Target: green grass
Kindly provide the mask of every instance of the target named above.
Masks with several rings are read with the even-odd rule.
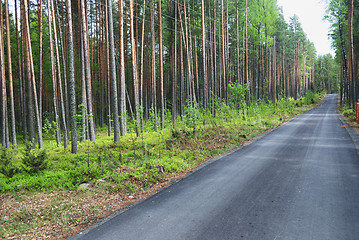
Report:
[[[217,101],[216,114],[213,118],[208,112],[194,106],[186,109],[187,115],[176,120],[176,128],[172,128],[170,115],[166,114],[166,128],[157,132],[153,131],[153,124],[150,120],[145,124],[143,133],[140,137],[136,137],[133,123],[129,125],[128,134],[117,143],[113,143],[113,136],[107,136],[107,128],[97,129],[96,142],[85,141],[79,144],[79,153],[75,155],[61,147],[57,147],[54,139],[45,138],[44,147],[46,154],[45,165],[46,169],[39,171],[25,167],[22,160],[25,156],[40,157],[35,163],[41,162],[41,151],[33,150],[25,155],[26,145],[20,143],[17,150],[1,150],[0,171],[7,173],[10,177],[0,174],[0,238],[36,239],[53,237],[68,233],[74,228],[87,226],[95,221],[111,213],[113,205],[127,199],[129,195],[152,194],[162,183],[167,184],[172,180],[181,176],[198,165],[231,149],[267,130],[274,127],[291,118],[313,108],[318,105],[323,95],[313,94],[308,94],[305,98],[281,100],[276,106],[270,103],[254,102],[247,108],[244,115],[243,110],[233,109]],[[78,190],[78,186],[83,183],[91,183],[90,190]],[[163,167],[164,173],[160,172],[158,167]],[[120,210],[118,205],[114,210]]]
[[[211,116],[208,112],[194,106],[186,107],[186,116],[177,119],[176,128],[172,129],[170,113],[166,115],[166,128],[155,132],[151,121],[146,122],[141,137],[136,137],[133,123],[129,125],[129,132],[115,144],[112,136],[107,136],[107,128],[97,129],[96,142],[85,141],[78,144],[79,153],[75,155],[70,153],[70,149],[57,148],[55,139],[44,139],[44,149],[47,156],[44,170],[29,172],[24,165],[23,161],[25,150],[25,144],[19,144],[18,150],[3,150],[3,155],[12,160],[6,167],[15,169],[13,176],[6,176],[0,173],[0,192],[29,191],[41,192],[62,189],[76,189],[80,184],[94,182],[102,178],[106,183],[104,189],[110,191],[119,191],[136,192],[143,186],[148,186],[159,181],[166,175],[177,173],[190,169],[210,158],[220,154],[265,131],[278,125],[282,122],[308,109],[321,98],[318,94],[308,93],[304,98],[294,99],[281,99],[275,107],[271,102],[265,104],[260,101],[252,103],[246,110],[244,115],[242,110],[232,109],[221,102],[217,103],[215,118]],[[163,166],[165,173],[160,173],[155,166]],[[32,150],[36,156],[38,150]]]

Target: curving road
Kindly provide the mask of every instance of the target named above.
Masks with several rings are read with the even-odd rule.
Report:
[[[131,240],[140,239],[166,240],[172,239],[242,239],[263,240],[267,239],[336,240],[351,240],[359,239],[359,156],[352,140],[336,112],[337,95],[331,95],[326,98],[321,106],[284,125],[255,142],[209,164],[172,186],[88,232],[84,232],[75,236],[74,239],[127,239]]]

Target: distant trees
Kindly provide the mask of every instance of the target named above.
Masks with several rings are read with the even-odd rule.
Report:
[[[0,105],[1,134],[3,146],[17,145],[16,133],[23,133],[22,141],[38,139],[39,147],[43,148],[42,137],[43,127],[47,129],[52,126],[56,134],[57,144],[67,148],[69,137],[71,132],[71,152],[77,153],[78,132],[81,140],[95,141],[95,130],[107,123],[108,132],[116,142],[127,133],[129,127],[134,126],[138,136],[143,132],[143,124],[150,120],[155,130],[164,128],[171,116],[175,128],[177,116],[184,117],[187,107],[208,109],[210,113],[216,114],[218,104],[222,101],[229,104],[230,95],[229,84],[237,82],[248,87],[246,101],[274,101],[283,97],[298,97],[310,90],[322,90],[335,91],[339,85],[338,76],[332,73],[337,68],[334,60],[328,56],[317,57],[314,46],[306,37],[297,17],[293,17],[289,23],[285,22],[283,15],[274,0],[246,1],[212,0],[207,1],[141,0],[93,0],[89,1],[49,0],[16,0],[14,5],[21,8],[20,14],[9,11],[7,0],[2,5],[5,14],[1,16],[0,31],[1,98]],[[348,10],[355,9],[356,0],[350,6],[343,0],[332,0],[328,16],[332,22],[342,63],[342,84],[340,89],[345,97],[349,94],[344,85],[354,86],[357,66],[355,42],[356,33],[353,29],[352,48],[354,52],[350,53],[350,42],[347,38],[350,28],[345,28]],[[354,13],[353,24],[358,21]]]
[[[359,15],[355,11],[359,6],[359,2],[351,0],[328,0],[327,14],[325,17],[331,24],[331,33],[330,35],[333,41],[333,46],[336,51],[335,63],[340,66],[340,90],[341,99],[340,100],[342,105],[346,103],[350,104],[354,108],[356,102],[358,101],[359,93],[358,65],[359,59],[359,45],[355,44],[357,39],[359,36],[359,31],[352,27],[359,23]]]

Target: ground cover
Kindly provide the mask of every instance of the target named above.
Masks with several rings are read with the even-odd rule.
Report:
[[[113,138],[107,135],[107,129],[97,129],[96,142],[82,142],[79,146],[79,154],[73,155],[67,150],[57,147],[55,139],[49,134],[45,141],[45,151],[34,150],[23,144],[16,150],[1,149],[0,178],[0,238],[7,239],[60,239],[69,236],[122,209],[153,194],[183,177],[201,164],[242,144],[260,134],[276,127],[286,121],[319,105],[324,95],[315,94],[308,92],[305,97],[297,99],[281,99],[276,106],[269,102],[257,101],[247,105],[229,106],[221,102],[216,103],[215,116],[194,105],[186,106],[184,117],[177,119],[176,128],[172,127],[170,114],[167,115],[166,129],[154,131],[155,118],[148,120],[140,137],[136,137],[134,125],[129,127],[129,133],[117,143],[113,143]]]

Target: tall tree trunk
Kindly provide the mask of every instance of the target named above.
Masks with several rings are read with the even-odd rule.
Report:
[[[39,108],[40,120],[42,123],[42,116],[43,94],[42,96],[43,88],[43,5],[42,7],[43,2],[44,1],[40,0],[38,2],[38,12],[39,32],[39,94]]]
[[[93,116],[92,96],[91,83],[90,64],[88,40],[87,26],[86,17],[85,2],[84,0],[80,0],[81,12],[82,18],[81,16],[81,20],[82,30],[81,28],[84,47],[85,72],[86,80],[86,91],[88,112],[88,116],[87,116],[89,123],[89,131],[90,139],[91,141],[95,141],[95,128]]]
[[[353,36],[353,0],[349,0],[348,3],[348,48],[349,52],[348,61],[349,77],[350,89],[349,96],[351,106],[354,108],[356,100],[358,99],[355,99],[355,86],[354,61],[354,57]]]
[[[18,57],[18,70],[19,68],[18,76],[19,80],[20,98],[21,114],[22,124],[23,140],[27,142],[27,133],[26,114],[26,109],[25,100],[24,87],[23,80],[24,82],[23,73],[22,63],[23,55],[23,51],[20,50],[19,36],[18,29],[18,17],[17,4],[17,0],[15,0],[15,21],[17,49]]]
[[[56,55],[57,69],[58,82],[59,86],[60,101],[62,120],[63,124],[64,136],[64,148],[66,149],[68,146],[68,129],[66,119],[66,114],[65,109],[63,92],[61,74],[60,57],[58,44],[57,29],[56,17],[54,5],[54,0],[51,0],[51,7],[53,23],[54,31],[54,38]]]
[[[9,147],[9,137],[7,134],[6,126],[7,116],[7,102],[6,89],[5,68],[5,62],[4,47],[3,38],[4,40],[3,31],[3,13],[2,2],[0,2],[0,56],[1,86],[2,90],[1,91],[1,98],[2,96],[1,104],[2,108],[1,111],[2,115],[1,120],[2,118],[2,146],[5,147]]]
[[[180,63],[180,74],[181,78],[180,79],[180,108],[181,120],[184,115],[185,98],[185,94],[184,73],[184,65],[183,46],[183,42],[184,36],[183,38],[184,33],[182,27],[180,31],[179,41]],[[180,8],[179,10],[179,14],[181,14]]]
[[[140,80],[140,106],[142,110],[141,117],[141,124],[142,130],[140,131],[143,131],[143,111],[145,110],[144,107],[144,51],[145,33],[145,28],[146,10],[146,0],[144,0],[143,5],[142,27],[141,42],[141,61]]]
[[[140,136],[140,125],[139,104],[139,88],[138,83],[139,85],[138,72],[137,49],[137,46],[135,38],[134,25],[133,1],[134,0],[129,0],[130,21],[130,25],[131,45],[132,60],[133,70],[133,74],[134,90],[135,110],[136,130],[137,137],[138,136]]]
[[[81,39],[81,65],[81,95],[82,109],[81,136],[81,142],[86,140],[88,131],[87,130],[88,126],[87,125],[88,121],[87,116],[87,108],[88,110],[87,103],[86,84],[86,72],[85,68],[84,47],[84,41],[85,40]]]
[[[173,80],[172,85],[173,83],[172,90],[172,118],[173,128],[177,127],[176,126],[177,110],[177,66],[178,59],[177,61],[177,11],[178,13],[176,4],[174,8],[175,8],[174,15],[175,13],[174,30],[175,28],[174,35],[174,48],[173,59],[174,63],[173,74]]]
[[[208,108],[208,87],[207,68],[206,47],[206,34],[205,11],[204,0],[201,0],[201,5],[202,23],[202,45],[203,63],[203,71],[204,73],[203,78],[203,82],[204,88],[203,86],[204,94],[204,99],[203,104],[204,102],[204,108]]]
[[[13,86],[13,81],[11,52],[10,31],[9,11],[9,7],[8,0],[5,0],[6,23],[7,37],[7,44],[8,64],[8,71],[10,99],[10,103],[11,123],[11,131],[13,147],[16,148],[17,143],[16,138],[16,130],[15,123],[16,125],[15,114]]]
[[[248,15],[247,0],[245,2],[245,70],[244,68],[245,74],[245,78],[244,80],[245,84],[248,84],[248,89],[251,89],[250,88],[250,83],[248,77],[248,28],[248,19],[247,21]],[[249,90],[247,96],[247,101],[249,101],[250,94],[250,90]]]
[[[31,75],[32,91],[33,98],[35,109],[35,113],[37,125],[38,137],[39,148],[41,149],[43,148],[42,127],[39,112],[38,101],[37,94],[35,77],[34,70],[34,65],[33,63],[31,42],[30,33],[29,19],[28,6],[27,0],[24,1],[25,22],[24,20],[26,32],[25,38],[27,43],[26,52],[28,59],[29,70],[31,71]]]
[[[103,27],[104,29],[104,35],[105,35],[103,47],[104,47],[105,63],[104,65],[106,70],[104,74],[107,77],[105,77],[107,84],[107,92],[108,112],[108,136],[111,136],[112,123],[111,114],[111,86],[110,81],[111,77],[110,68],[109,63],[110,65],[110,55],[109,50],[110,52],[109,41],[109,30],[108,17],[109,19],[108,12],[108,1],[106,0],[105,3],[105,19]]]
[[[51,7],[52,1],[48,1],[48,8],[49,24],[49,28],[50,48],[50,54],[52,79],[53,91],[54,112],[55,116],[55,120],[57,128],[56,131],[56,135],[57,147],[60,147],[61,143],[60,122],[59,117],[58,102],[58,98],[57,93],[58,95],[56,76],[56,72],[54,54],[52,26]]]
[[[28,53],[28,45],[27,30],[26,25],[27,27],[27,21],[28,21],[25,15],[25,4],[26,0],[21,2],[23,3],[20,5],[21,9],[21,34],[23,37],[21,38],[22,42],[23,53],[24,61],[23,69],[25,70],[26,68],[26,78],[24,78],[26,83],[27,93],[28,91],[27,97],[27,101],[28,112],[26,121],[29,135],[29,139],[32,144],[34,148],[35,144],[35,137],[34,112],[34,107],[33,103],[34,103],[32,91],[31,72],[30,61]],[[25,91],[24,90],[24,96],[27,96],[25,95]]]
[[[112,6],[112,1],[108,0],[108,24],[109,34],[110,56],[110,66],[111,72],[112,94],[112,110],[113,114],[114,134],[114,142],[118,142],[120,140],[119,133],[120,135],[118,111],[118,106],[117,101],[118,103],[117,90],[117,82],[116,69],[115,56],[114,35],[113,25]]]
[[[119,21],[120,53],[120,126],[121,136],[125,136],[127,127],[126,124],[126,94],[125,73],[125,51],[124,40],[125,36],[124,34],[123,13],[123,0],[119,0],[118,5],[119,3]]]
[[[226,88],[226,66],[226,47],[225,26],[225,17],[224,2],[225,1],[221,0],[221,27],[222,51],[221,50],[222,57],[221,55],[222,63],[222,82],[221,86],[223,99],[224,98],[226,98],[225,90]]]
[[[71,152],[75,154],[78,152],[77,147],[77,125],[75,115],[76,117],[76,98],[75,83],[76,85],[75,79],[75,75],[74,52],[73,30],[72,17],[72,13],[71,2],[70,0],[66,0],[67,14],[67,18],[69,30],[68,34],[69,34],[68,50],[69,52],[69,79],[70,105],[70,115],[71,137]]]
[[[155,45],[155,33],[154,24],[155,26],[154,19],[154,0],[153,0],[151,8],[151,13],[150,11],[151,17],[151,64],[152,78],[151,82],[152,88],[152,105],[154,112],[155,121],[154,126],[155,131],[159,130],[158,129],[157,122],[157,99],[156,74],[156,68]]]
[[[273,79],[272,77],[273,85],[273,97],[274,105],[276,105],[277,97],[277,74],[276,69],[277,71],[276,62],[276,37],[274,37],[273,54]]]
[[[65,119],[64,122],[66,123],[67,137],[68,139],[68,134],[69,114],[69,101],[68,96],[69,98],[68,89],[68,72],[66,59],[65,48],[65,43],[63,35],[63,25],[60,17],[59,10],[57,5],[55,5],[56,9],[56,15],[59,20],[59,30],[60,42],[59,40],[61,50],[63,67],[64,91],[64,98],[63,96],[64,104]]]
[[[236,10],[236,39],[237,47],[236,45],[237,55],[237,81],[238,83],[242,83],[242,81],[240,79],[241,74],[240,73],[240,52],[239,31],[239,12],[238,5],[237,3]]]
[[[165,120],[164,115],[165,115],[164,96],[164,85],[163,66],[163,46],[162,27],[161,0],[158,0],[158,21],[159,27],[158,31],[159,37],[159,67],[160,93],[161,113],[161,126],[163,130],[164,128]]]

